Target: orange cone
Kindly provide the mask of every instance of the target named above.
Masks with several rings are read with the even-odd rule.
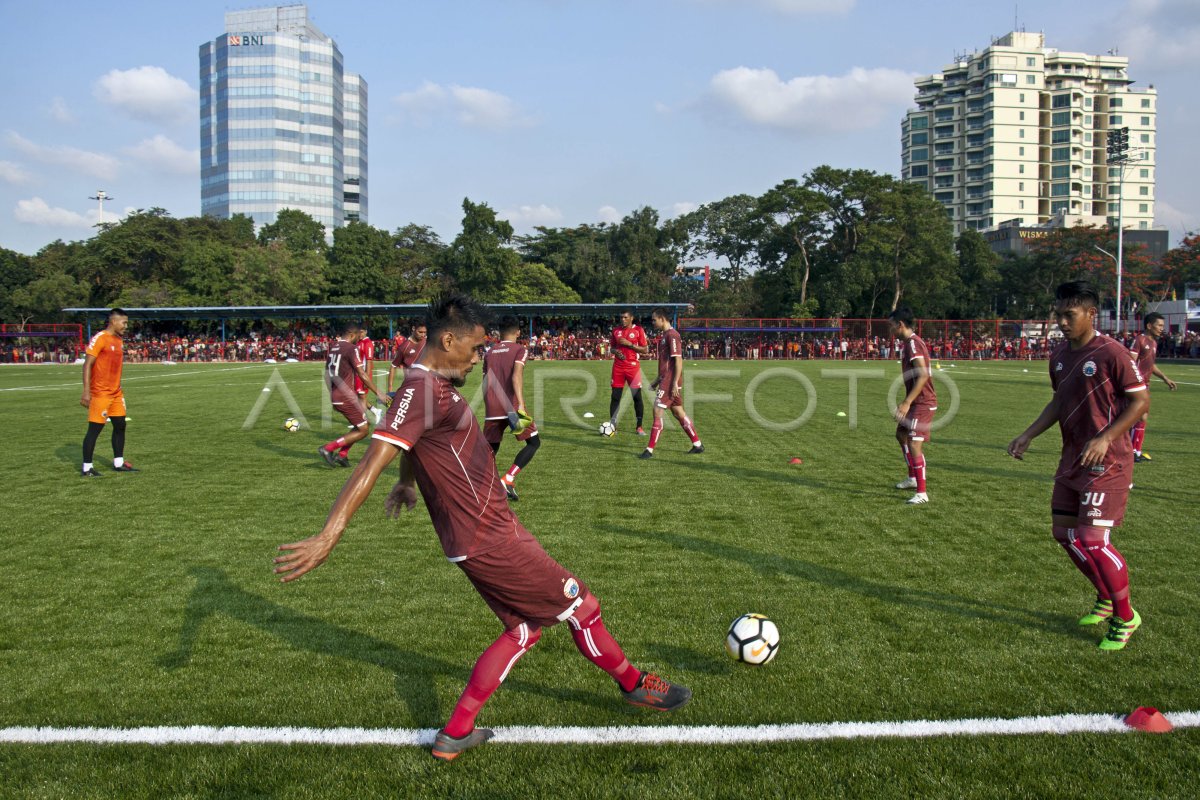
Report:
[[[798,457],[794,457],[790,459],[790,464],[795,465],[799,465],[803,463],[802,459]]]
[[[1169,721],[1158,709],[1151,707],[1139,707],[1125,718],[1124,722],[1131,727],[1148,733],[1167,733],[1173,730],[1173,726]]]

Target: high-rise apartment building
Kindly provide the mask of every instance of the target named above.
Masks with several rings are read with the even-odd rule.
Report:
[[[252,217],[257,225],[272,223],[282,209],[302,210],[324,224],[329,232],[351,220],[367,221],[367,83],[360,76],[344,72],[342,55],[336,44],[309,20],[306,6],[290,5],[225,13],[225,33],[200,46],[201,211],[206,215],[227,217],[240,213]]]
[[[956,233],[968,228],[987,229],[1019,219],[1024,226],[1083,223],[1115,226],[1119,215],[1125,228],[1148,229],[1154,224],[1156,93],[1154,88],[1132,88],[1127,59],[1116,55],[1089,55],[1046,48],[1041,33],[1012,32],[982,51],[958,58],[939,73],[916,79],[916,108],[908,112],[902,124],[902,179],[925,185],[954,221]],[[1108,130],[1129,128],[1130,162],[1125,168],[1107,165],[1106,138]]]

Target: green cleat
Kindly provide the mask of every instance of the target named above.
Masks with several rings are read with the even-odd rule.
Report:
[[[1098,599],[1089,612],[1078,620],[1079,626],[1089,626],[1094,625],[1109,619],[1113,614],[1113,608],[1112,601],[1108,599]]]
[[[1105,637],[1099,642],[1098,647],[1103,650],[1120,650],[1124,648],[1132,635],[1140,626],[1142,621],[1140,615],[1135,610],[1131,621],[1123,621],[1114,615],[1111,619],[1109,630]]]

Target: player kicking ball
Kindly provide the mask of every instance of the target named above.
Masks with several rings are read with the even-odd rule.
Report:
[[[1054,395],[1036,420],[1007,446],[1009,455],[1021,460],[1033,439],[1058,423],[1062,437],[1062,454],[1055,476],[1051,505],[1053,537],[1094,587],[1098,596],[1092,610],[1078,621],[1085,626],[1108,621],[1110,627],[1098,647],[1103,650],[1123,650],[1142,620],[1131,604],[1127,563],[1110,541],[1111,531],[1123,521],[1133,468],[1133,450],[1128,431],[1150,408],[1145,384],[1129,352],[1118,342],[1094,329],[1100,296],[1087,282],[1069,282],[1056,288],[1055,318],[1066,340],[1054,350],[1049,359],[1050,377]]]
[[[667,310],[658,307],[652,311],[652,324],[660,334],[657,346],[658,374],[651,387],[657,390],[653,411],[653,423],[647,447],[638,457],[642,459],[652,458],[663,428],[664,412],[669,408],[692,443],[688,454],[699,454],[704,452],[704,448],[692,422],[684,411],[681,390],[683,365],[681,337],[671,324]]]
[[[491,450],[468,402],[460,393],[485,341],[486,307],[460,294],[432,304],[429,310],[427,343],[417,363],[409,370],[369,448],[342,489],[319,535],[281,547],[275,570],[284,582],[295,580],[325,562],[351,519],[386,467],[400,455],[400,478],[384,504],[389,517],[415,508],[419,488],[446,557],[460,568],[505,628],[477,660],[466,687],[432,747],[432,756],[448,761],[491,738],[492,730],[475,727],[476,716],[516,663],[540,639],[542,628],[566,621],[579,652],[611,676],[628,703],[664,711],[679,709],[691,699],[690,689],[633,667],[601,619],[600,603],[582,581],[555,561],[519,522],[507,503]]]

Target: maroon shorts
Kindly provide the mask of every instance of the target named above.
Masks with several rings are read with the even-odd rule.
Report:
[[[660,388],[656,392],[655,404],[660,407],[665,409],[683,406],[682,393],[668,394],[668,390]]]
[[[331,397],[333,408],[345,417],[352,428],[359,428],[366,424],[366,413],[365,406],[357,396],[343,393],[335,393]]]
[[[1078,525],[1110,528],[1118,526],[1122,523],[1129,494],[1129,486],[1125,483],[1100,489],[1091,488],[1081,491],[1074,488],[1065,481],[1056,479],[1051,500],[1052,515],[1067,516],[1076,518]]]
[[[508,630],[526,622],[548,628],[570,617],[589,593],[586,586],[545,552],[540,543],[518,523],[516,536],[507,543],[456,563],[461,568],[483,599]]]
[[[930,440],[930,427],[937,408],[918,407],[914,406],[910,408],[908,416],[897,425],[897,436],[904,436],[912,441],[925,442]]]
[[[484,432],[485,440],[490,444],[499,444],[503,439],[504,433],[510,430],[507,419],[486,419],[484,426]],[[515,435],[516,440],[522,442],[526,441],[537,433],[536,425],[532,422],[520,433]]]
[[[640,362],[626,360],[614,362],[612,373],[611,388],[623,388],[627,383],[631,389],[640,389],[642,385],[642,378],[640,368]]]

